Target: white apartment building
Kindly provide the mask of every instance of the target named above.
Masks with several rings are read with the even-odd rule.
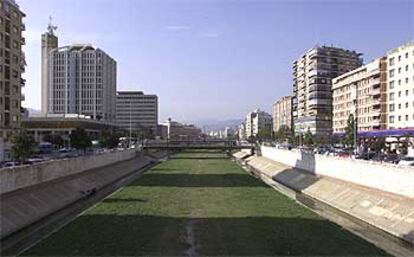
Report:
[[[48,69],[48,85],[48,114],[76,114],[89,116],[93,119],[114,122],[116,118],[116,61],[100,49],[88,44],[76,44],[74,45],[61,47],[54,49],[49,52]]]
[[[362,64],[361,54],[350,50],[329,46],[316,46],[308,51],[293,64],[293,90],[294,94],[293,105],[293,118],[295,133],[302,134],[309,131],[319,137],[324,138],[332,133],[332,79],[336,77],[361,66]]]
[[[370,63],[337,77],[332,80],[333,99],[333,133],[340,134],[345,132],[347,127],[349,117],[357,118],[358,132],[386,129],[387,110],[386,106],[387,90],[387,71],[386,58],[378,58]]]
[[[152,129],[155,135],[157,130],[158,118],[158,97],[155,95],[147,95],[140,91],[118,91],[116,98],[116,117],[117,123],[122,129],[127,130],[131,129],[135,131],[143,127]]]
[[[388,73],[388,104],[387,108],[388,114],[388,129],[410,128],[414,128],[414,42],[410,42],[388,52],[387,57],[388,65],[387,69]]]
[[[260,136],[263,133],[268,133],[270,134],[272,130],[272,116],[269,114],[265,112],[258,109],[256,111],[250,112],[246,115],[245,124],[245,135],[247,139]]]

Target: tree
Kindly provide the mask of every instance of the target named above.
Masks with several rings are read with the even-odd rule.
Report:
[[[102,136],[102,142],[104,146],[111,149],[117,147],[119,143],[119,137],[116,133],[109,131],[103,131]]]
[[[304,134],[303,143],[307,146],[312,146],[314,144],[314,140],[313,135],[309,130]]]
[[[13,136],[12,141],[12,154],[14,158],[23,162],[32,154],[33,154],[36,143],[33,137],[23,130],[21,130]]]
[[[291,138],[292,136],[292,130],[286,125],[281,125],[278,130],[274,135],[274,139],[280,141],[286,141],[286,140]]]
[[[257,137],[259,139],[271,139],[272,135],[271,127],[264,127],[266,128],[259,129]]]
[[[347,123],[347,127],[345,129],[345,137],[343,141],[344,144],[348,146],[352,146],[354,145],[355,125],[355,120],[353,114],[349,115]]]
[[[62,147],[64,145],[64,141],[61,135],[57,134],[48,134],[43,137],[43,139],[44,141],[49,142],[58,147]]]
[[[89,147],[92,145],[90,137],[89,137],[84,129],[77,128],[76,130],[72,131],[72,133],[70,135],[71,146],[75,147],[77,149],[81,149],[85,151],[87,150],[85,149]]]

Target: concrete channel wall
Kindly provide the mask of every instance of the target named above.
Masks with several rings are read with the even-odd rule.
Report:
[[[393,193],[408,197],[414,198],[414,168],[410,167],[399,167],[395,165],[343,158],[329,156],[315,155],[311,153],[307,153],[296,150],[290,150],[278,149],[274,147],[261,146],[261,155],[266,158],[277,162],[309,172],[316,175],[326,176],[353,183],[387,192]]]
[[[307,171],[289,166],[280,161],[277,162],[263,156],[251,155],[241,152],[233,154],[234,157],[254,171],[263,181],[292,198],[307,205],[309,205],[300,200],[305,196],[329,206],[350,217],[377,229],[411,244],[408,250],[404,249],[402,254],[395,252],[397,256],[414,256],[414,248],[412,248],[414,243],[414,202],[412,198],[394,194],[348,182],[330,177],[320,176]],[[354,232],[361,235],[370,233],[369,230],[357,228]],[[390,245],[381,247],[390,249],[399,248],[394,246],[394,242],[390,242]],[[289,158],[289,155],[279,155],[279,158]],[[316,204],[310,203],[310,208],[314,209]],[[319,212],[323,215],[324,210],[314,210]],[[333,221],[337,222],[343,220],[340,218]],[[265,149],[265,153],[269,153],[268,149]],[[384,244],[387,240],[380,243]]]
[[[114,163],[134,158],[137,154],[137,150],[126,150],[90,156],[83,156],[74,158],[59,160],[54,160],[32,165],[20,166],[13,168],[8,168],[0,169],[0,195],[9,192],[22,188],[35,185],[63,177],[99,167],[105,166]]]
[[[0,235],[2,239],[45,218],[62,209],[75,203],[81,199],[85,199],[95,194],[109,185],[125,177],[142,170],[146,167],[157,162],[159,158],[146,156],[145,154],[137,154],[137,151],[123,151],[93,156],[89,156],[52,162],[43,164],[36,167],[29,167],[7,170],[0,172],[8,172],[6,177],[3,175],[2,179],[8,179],[7,183],[3,182],[7,187],[0,196],[0,201],[1,205],[0,214],[1,231]],[[157,157],[163,158],[165,153],[156,153]]]

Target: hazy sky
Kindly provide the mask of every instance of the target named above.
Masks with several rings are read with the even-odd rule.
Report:
[[[388,50],[414,38],[414,0],[406,1],[361,1],[275,1],[243,0],[237,1],[185,0],[20,0],[19,3],[27,16],[25,20],[27,44],[24,48],[28,65],[26,71],[27,84],[24,90],[26,97],[25,106],[40,110],[40,36],[46,29],[50,14],[57,26],[60,46],[75,43],[93,43],[118,61],[118,90],[142,90],[146,93],[157,94],[159,98],[161,121],[170,116],[178,120],[242,118],[250,110],[258,108],[270,111],[272,103],[281,96],[291,94],[292,88],[291,63],[308,49],[317,44],[327,44],[356,50],[363,53],[365,62],[382,55]]]

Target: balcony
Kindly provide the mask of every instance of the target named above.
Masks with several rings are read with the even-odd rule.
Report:
[[[26,31],[26,28],[25,23],[22,23],[21,26],[21,31]]]
[[[21,101],[25,101],[25,96],[22,92],[21,97]]]
[[[22,37],[21,40],[21,45],[26,45],[26,41],[24,37]]]

